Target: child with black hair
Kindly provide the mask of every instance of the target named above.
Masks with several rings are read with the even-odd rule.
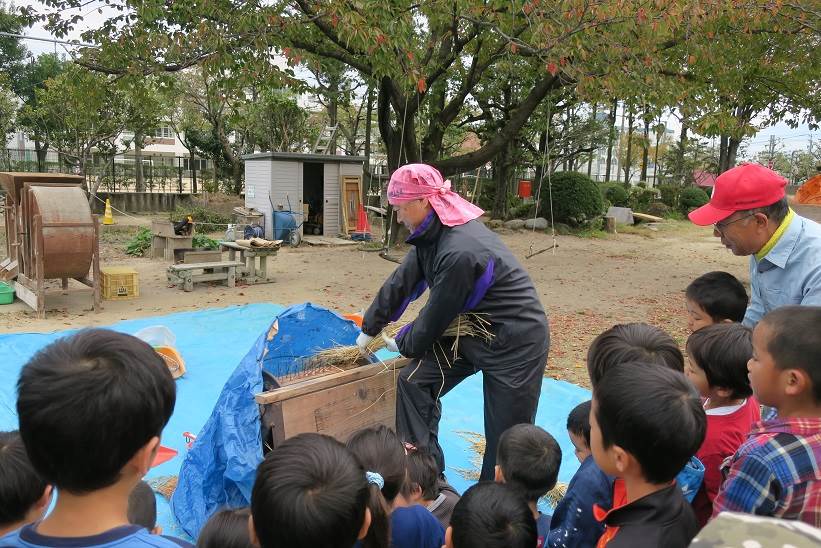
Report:
[[[821,306],[786,306],[766,314],[754,329],[752,338],[753,354],[747,365],[753,392],[760,403],[777,408],[778,418],[757,423],[729,462],[729,472],[714,502],[714,516],[723,511],[743,512],[786,519],[799,520],[821,528]]]
[[[176,547],[176,543],[129,523],[127,512],[129,495],[151,466],[159,446],[161,434],[173,411],[175,402],[175,384],[164,362],[150,345],[132,336],[104,329],[91,329],[60,339],[41,350],[23,367],[18,382],[17,410],[22,438],[35,471],[60,492],[53,511],[41,521],[27,526],[0,541],[0,546],[8,545],[29,547],[52,546],[135,546]]]
[[[368,507],[372,517],[372,525],[362,542],[363,548],[440,548],[444,543],[444,529],[437,519],[425,508],[417,504],[408,506],[402,494],[407,478],[407,460],[405,447],[393,430],[381,425],[357,431],[348,441],[347,446],[366,470],[369,483]]]
[[[128,500],[127,514],[129,523],[146,528],[151,534],[158,535],[162,535],[162,527],[156,524],[157,512],[156,498],[154,492],[146,481],[141,480],[134,488],[130,494]],[[194,546],[188,542],[169,536],[163,536],[167,539],[180,546],[187,548],[191,548]]]
[[[610,366],[629,361],[636,361],[650,365],[659,365],[680,372],[684,372],[684,358],[676,342],[669,334],[657,327],[642,323],[616,325],[597,336],[591,344],[587,356],[587,366],[591,384],[595,388]]]
[[[156,525],[157,510],[156,509],[156,499],[153,491],[146,481],[141,480],[134,488],[129,496],[127,514],[129,522],[134,525],[139,525],[146,528],[153,534],[161,534],[162,528]]]
[[[34,469],[28,457],[23,443],[17,431],[0,432],[0,537],[17,530],[25,525],[41,519],[50,504],[52,496],[52,487],[44,481]]]
[[[450,525],[446,531],[445,548],[532,548],[537,545],[537,529],[532,511],[524,498],[508,485],[491,482],[479,482],[471,487],[465,492],[454,510]]]
[[[249,527],[250,507],[233,509],[224,509],[213,514],[208,520],[201,531],[197,540],[196,548],[253,548],[251,541]]]
[[[608,511],[596,506],[593,511],[597,519],[605,524],[605,530],[597,545],[601,548],[636,547],[685,548],[699,530],[694,513],[675,481],[677,474],[702,443],[706,429],[706,417],[697,392],[682,373],[637,362],[627,362],[609,368],[594,389],[590,416],[592,453],[597,464],[606,473],[616,477],[624,485],[624,501],[620,502],[614,495],[614,507]]]
[[[312,433],[303,433],[290,438],[268,453],[258,468],[251,499],[251,515],[248,527],[252,544],[264,548],[351,548],[357,540],[364,538],[371,524],[371,514],[368,508],[369,488],[365,470],[355,457],[343,444],[328,436]]]
[[[439,471],[434,457],[423,448],[409,447],[406,443],[408,474],[405,497],[410,504],[419,504],[425,506],[439,521],[443,528],[447,528],[454,508],[460,497],[456,491],[447,484],[443,486],[439,479]]]
[[[685,369],[685,373],[702,397],[707,419],[707,431],[705,439],[696,455],[705,467],[704,481],[692,503],[700,525],[704,527],[712,514],[713,502],[722,482],[721,465],[726,458],[733,455],[746,438],[753,425],[761,419],[759,405],[753,396],[747,372],[747,363],[752,355],[751,329],[737,323],[723,323],[710,325],[694,332],[687,340],[688,364]]]
[[[613,479],[607,476],[596,464],[590,449],[590,428],[589,415],[592,401],[588,400],[576,406],[569,415],[567,421],[567,431],[575,450],[576,457],[581,464],[568,485],[565,495],[557,504],[550,523],[550,532],[545,546],[568,548],[594,546],[603,532],[605,527],[593,516],[593,504],[606,508],[612,507],[612,493]]]
[[[718,323],[740,323],[743,319],[749,302],[749,298],[745,289],[741,282],[730,273],[719,271],[713,271],[698,277],[689,284],[685,291],[685,300],[688,317],[688,328],[694,332],[704,327]]]
[[[537,508],[538,500],[556,486],[562,455],[561,448],[554,438],[542,428],[529,424],[519,424],[513,426],[504,432],[499,440],[495,470],[495,479],[497,483],[503,483],[522,495],[528,503],[537,525],[537,547],[542,548],[550,528],[551,516],[543,514]]]
[[[642,323],[616,325],[600,334],[591,344],[587,357],[587,365],[593,391],[605,373],[613,366],[628,362],[638,362],[654,367],[659,366],[678,372],[684,373],[684,357],[675,340],[668,334],[658,327]],[[677,477],[677,482],[688,501],[693,500],[703,481],[704,467],[694,455],[686,464]],[[616,490],[613,502],[619,504],[621,492]]]

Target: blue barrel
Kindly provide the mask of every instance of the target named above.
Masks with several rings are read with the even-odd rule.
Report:
[[[295,216],[292,211],[273,211],[273,236],[274,240],[288,240],[291,232],[298,227]]]

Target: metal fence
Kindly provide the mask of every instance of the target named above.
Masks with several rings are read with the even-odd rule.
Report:
[[[184,156],[164,156],[147,154],[142,157],[145,192],[161,192],[196,193],[202,190],[215,191],[228,179],[220,178],[215,185],[213,164],[213,160]],[[100,154],[94,154],[86,170],[86,179],[95,179],[102,175],[100,191],[123,192],[135,190],[137,165],[133,156],[116,155],[112,164],[111,157]],[[56,151],[48,150],[41,168],[35,151],[27,149],[1,149],[0,154],[0,171],[68,173],[77,173],[77,167],[64,161]]]

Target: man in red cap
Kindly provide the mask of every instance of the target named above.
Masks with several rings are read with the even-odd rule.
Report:
[[[751,299],[742,324],[752,327],[768,312],[785,305],[821,305],[821,225],[796,214],[789,207],[785,192],[786,180],[772,170],[757,164],[743,164],[725,172],[716,179],[710,203],[689,213],[690,220],[699,226],[713,225],[714,235],[737,256],[750,256]]]

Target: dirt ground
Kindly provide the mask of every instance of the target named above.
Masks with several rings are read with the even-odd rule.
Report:
[[[630,321],[647,321],[668,330],[682,345],[686,337],[686,321],[682,291],[694,277],[711,270],[726,270],[748,283],[747,259],[731,255],[708,230],[682,221],[669,221],[654,227],[625,227],[616,235],[590,237],[556,236],[557,249],[526,258],[530,254],[552,246],[550,233],[501,231],[501,237],[532,276],[550,318],[552,341],[547,375],[588,386],[584,358],[589,342],[600,332],[613,324]],[[381,259],[377,253],[350,247],[314,247],[284,248],[273,262],[274,283],[229,288],[219,285],[199,284],[191,294],[167,285],[165,271],[168,265],[164,261],[130,257],[124,253],[125,245],[142,220],[118,217],[118,225],[102,227],[101,252],[103,265],[131,266],[139,273],[140,297],[132,301],[104,301],[101,313],[92,312],[90,293],[80,289],[63,296],[57,284],[47,298],[47,319],[39,320],[20,302],[0,307],[0,332],[39,332],[110,324],[120,320],[236,304],[271,302],[287,305],[309,301],[343,312],[361,311],[369,305],[378,287],[397,264]],[[405,314],[411,320],[421,302]],[[72,282],[74,290],[84,286]]]

